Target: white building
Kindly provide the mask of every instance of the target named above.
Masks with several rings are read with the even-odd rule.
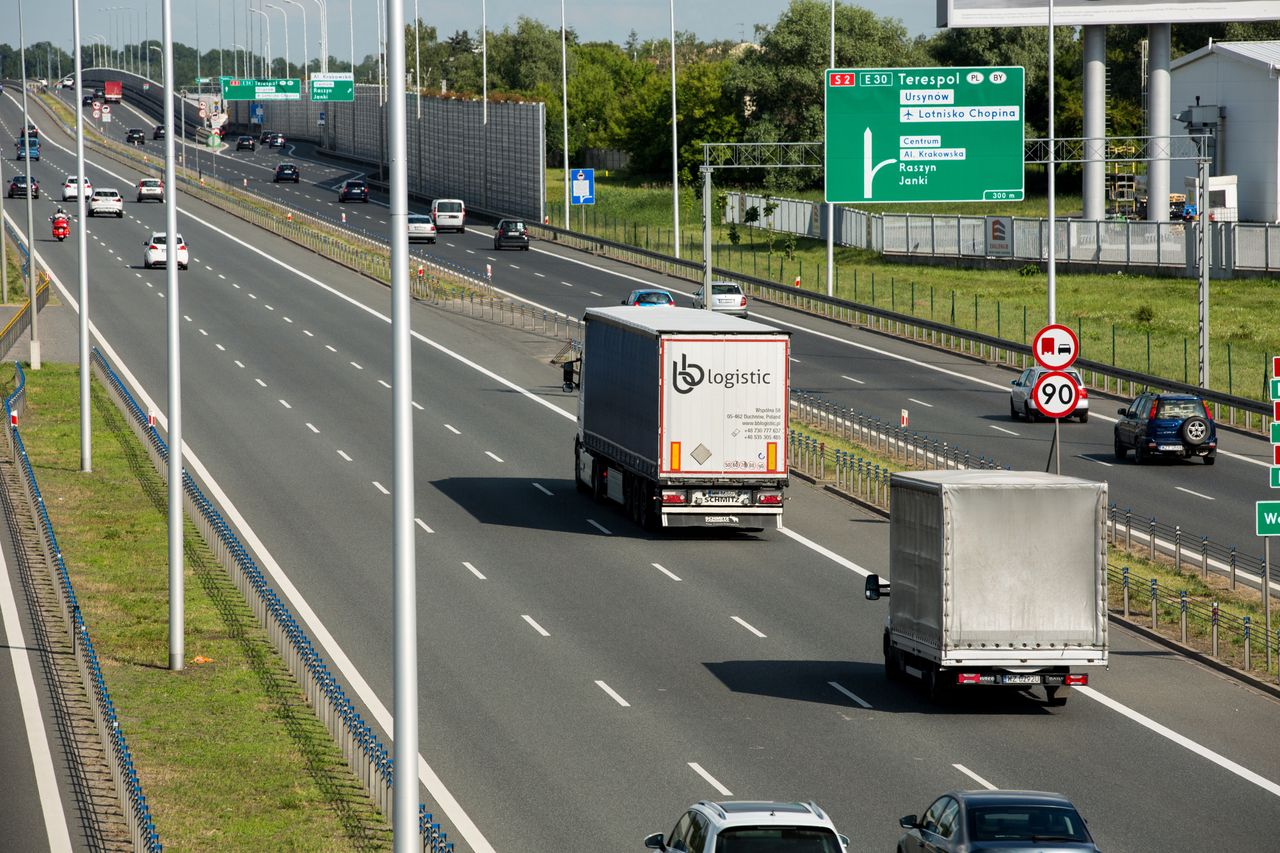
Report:
[[[1181,115],[1203,124],[1215,124],[1219,139],[1211,176],[1237,175],[1238,217],[1241,221],[1280,222],[1280,41],[1260,42],[1216,42],[1171,62],[1171,134],[1187,134],[1187,124],[1177,119]],[[1184,187],[1184,178],[1196,176],[1195,161],[1174,161],[1170,165],[1170,187],[1176,192]]]

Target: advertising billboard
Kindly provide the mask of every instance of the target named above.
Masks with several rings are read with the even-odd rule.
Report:
[[[1071,26],[1101,24],[1201,23],[1273,20],[1277,18],[1277,0],[1054,0],[1054,26]],[[937,26],[957,28],[975,27],[1048,26],[1048,0],[937,0]]]

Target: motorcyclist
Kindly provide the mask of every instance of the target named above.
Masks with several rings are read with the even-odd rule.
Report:
[[[58,206],[54,214],[50,218],[51,223],[60,220],[69,220],[70,218],[69,214],[60,206]]]

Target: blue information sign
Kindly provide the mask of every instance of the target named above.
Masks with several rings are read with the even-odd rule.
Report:
[[[570,169],[571,180],[570,191],[572,205],[593,205],[595,201],[594,169],[588,168]]]

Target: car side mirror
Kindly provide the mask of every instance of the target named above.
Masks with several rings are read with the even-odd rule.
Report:
[[[1014,386],[1016,386],[1020,383],[1018,379],[1013,379],[1015,380],[1011,380],[1010,384]]]
[[[918,815],[912,814],[899,818],[899,824],[901,828],[908,829],[919,828]]]
[[[850,845],[850,839],[846,836],[838,833],[838,839],[841,844],[843,850],[848,850]]]
[[[656,833],[648,836],[644,839],[644,844],[645,848],[663,851],[667,850],[664,840],[664,835],[661,833]]]
[[[627,300],[625,299],[624,299],[620,301],[620,305],[624,306],[628,304]]]
[[[1117,410],[1117,413],[1123,416],[1128,414],[1128,410],[1127,409],[1122,407]]]
[[[864,593],[867,600],[874,601],[890,595],[890,584],[886,582],[882,582],[880,578],[877,574],[870,574],[866,579]]]

